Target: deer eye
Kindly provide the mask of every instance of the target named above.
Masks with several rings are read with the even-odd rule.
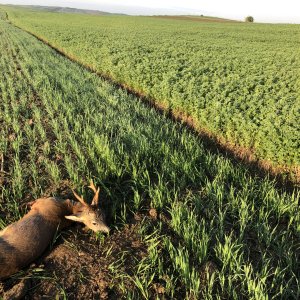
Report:
[[[92,222],[93,225],[97,225],[97,223],[96,222]]]

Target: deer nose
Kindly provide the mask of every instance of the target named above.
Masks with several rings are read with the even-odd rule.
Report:
[[[100,226],[99,231],[106,233],[109,233],[110,229],[109,227],[103,224],[102,226],[101,224],[101,228]]]

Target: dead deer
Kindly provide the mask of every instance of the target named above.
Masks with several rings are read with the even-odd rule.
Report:
[[[72,222],[70,220],[83,223],[89,228],[95,231],[109,232],[109,229],[105,222],[105,217],[101,210],[97,209],[99,194],[99,187],[97,190],[92,181],[89,187],[96,193],[90,206],[79,196],[73,191],[74,195],[80,202],[74,202],[69,199],[61,201],[53,197],[38,199],[30,203],[31,209],[22,219],[8,226],[0,232],[0,279],[6,278],[17,272],[28,265],[39,257],[51,243],[57,231],[69,226]]]

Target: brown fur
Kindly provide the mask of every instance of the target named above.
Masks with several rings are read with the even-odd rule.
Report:
[[[56,231],[72,223],[64,218],[65,216],[73,213],[73,207],[70,200],[63,201],[59,201],[54,198],[42,198],[35,201],[30,211],[20,220],[10,225],[2,231],[0,233],[0,278],[5,278],[15,273],[29,264],[42,254],[50,243],[54,236]]]
[[[0,232],[0,279],[8,277],[17,272],[31,263],[41,255],[52,241],[56,231],[70,225],[72,221],[84,223],[90,229],[96,232],[102,231],[108,233],[109,229],[105,222],[105,217],[102,211],[98,209],[98,203],[99,191],[91,181],[90,187],[95,193],[91,206],[87,204],[82,197],[79,196],[74,192],[75,197],[81,202],[74,203],[70,200],[60,201],[54,198],[41,198],[29,203],[31,210],[20,220],[10,225]]]

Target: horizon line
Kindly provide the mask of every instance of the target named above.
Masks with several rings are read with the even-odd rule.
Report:
[[[1,3],[0,1],[0,5],[12,6],[25,7],[48,7],[65,8],[81,10],[85,10],[99,12],[108,13],[114,15],[120,14],[128,16],[197,16],[215,18],[230,20],[240,22],[244,22],[245,18],[226,17],[210,15],[203,13],[198,12],[196,13],[189,12],[189,13],[181,11],[176,12],[176,11],[172,12],[152,13],[131,13],[119,11],[120,12],[113,12],[106,9],[101,11],[101,8],[91,8],[85,7],[87,8],[77,7],[67,6],[51,5],[29,4],[21,4]],[[259,24],[257,23],[268,24],[287,24],[300,25],[300,20],[299,22],[293,21],[256,21],[254,16],[254,23]],[[127,7],[130,8],[143,9],[147,10],[147,7],[129,6]]]

